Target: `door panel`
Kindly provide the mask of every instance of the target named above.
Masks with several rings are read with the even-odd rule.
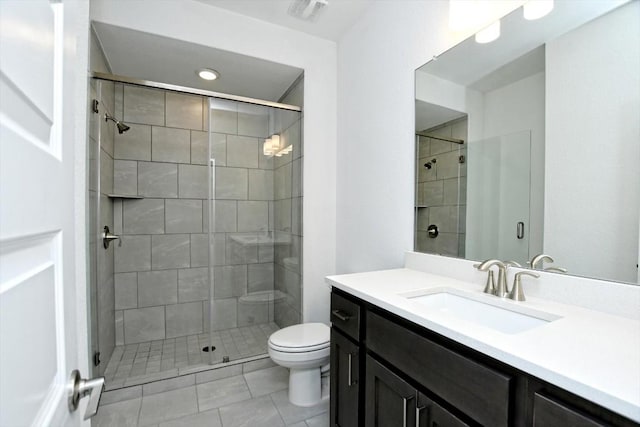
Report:
[[[365,420],[367,426],[384,427],[406,427],[415,425],[416,403],[416,390],[395,374],[367,355],[366,366]]]
[[[359,365],[358,361],[359,355],[359,347],[350,341],[339,332],[332,328],[331,333],[331,392],[330,396],[331,402],[331,421],[330,425],[333,427],[357,427],[359,418],[358,404],[359,394],[359,383],[358,379]]]
[[[80,425],[79,415],[70,416],[67,407],[67,386],[71,369],[78,367],[78,349],[77,322],[78,307],[76,297],[75,206],[84,209],[82,202],[75,199],[74,139],[85,126],[76,117],[77,69],[86,70],[86,60],[76,59],[79,28],[75,19],[80,16],[88,21],[88,10],[82,12],[75,2],[69,6],[60,2],[2,0],[0,4],[0,221],[0,375],[0,425]]]

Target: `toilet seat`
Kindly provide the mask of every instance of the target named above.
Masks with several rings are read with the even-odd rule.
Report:
[[[302,353],[315,351],[324,349],[329,347],[330,343],[330,330],[325,324],[319,323],[305,323],[287,327],[276,332],[271,335],[268,343],[270,348],[277,351],[287,353]]]

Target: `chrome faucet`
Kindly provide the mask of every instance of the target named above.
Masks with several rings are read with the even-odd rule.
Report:
[[[494,266],[498,266],[498,276],[497,283],[494,288],[492,293],[491,291],[490,281],[491,277],[487,280],[487,285],[484,291],[486,293],[491,293],[502,298],[508,295],[508,290],[506,278],[506,273],[508,266],[500,260],[494,259],[490,259],[482,262],[482,263],[474,265],[479,271],[490,271],[489,269]]]
[[[546,261],[550,263],[554,263],[554,259],[550,256],[545,254],[539,254],[535,256],[534,256],[530,262],[530,265],[532,269],[540,269],[538,266],[539,263],[541,268],[542,267],[544,262]]]
[[[525,275],[537,278],[540,276],[535,273],[524,271],[515,274],[514,281],[511,291],[508,296],[511,299],[517,301],[526,301],[522,287],[521,280],[521,276]]]

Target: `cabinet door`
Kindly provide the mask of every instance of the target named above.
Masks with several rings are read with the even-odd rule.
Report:
[[[534,416],[533,423],[534,427],[602,427],[606,425],[586,415],[584,415],[564,404],[535,392],[534,399]]]
[[[421,393],[418,393],[418,399],[416,411],[416,421],[415,425],[418,427],[468,427],[469,425],[461,420],[450,412]]]
[[[416,390],[406,382],[369,356],[366,356],[366,363],[365,422],[367,427],[402,427],[415,426],[416,400]]]
[[[331,373],[331,395],[330,393],[331,405],[330,413],[331,419],[330,427],[358,427],[359,413],[359,409],[358,405],[359,401],[359,363],[358,359],[359,355],[359,347],[348,339],[334,328],[331,328],[331,361],[330,365]]]

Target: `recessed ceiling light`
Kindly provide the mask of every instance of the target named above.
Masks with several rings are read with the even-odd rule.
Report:
[[[216,79],[219,78],[219,73],[216,71],[212,69],[206,68],[204,68],[199,70],[195,73],[202,79],[211,81]]]
[[[528,20],[535,20],[541,18],[545,16],[553,10],[554,6],[553,0],[533,0],[524,4],[523,11],[524,18]]]

